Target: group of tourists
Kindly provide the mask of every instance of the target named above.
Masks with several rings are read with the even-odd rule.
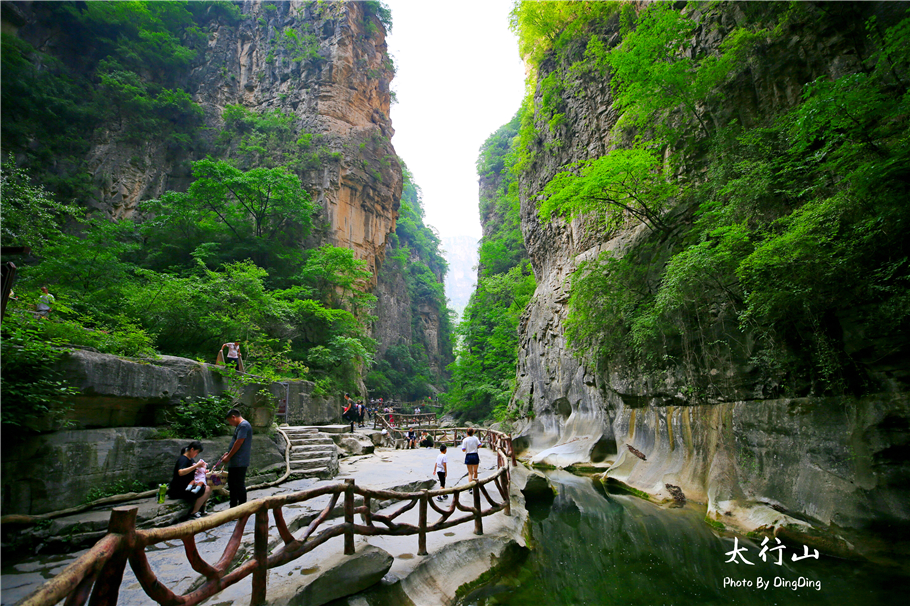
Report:
[[[247,502],[246,475],[250,463],[252,443],[252,428],[249,422],[243,418],[239,410],[233,408],[225,415],[225,421],[235,429],[228,450],[210,467],[200,456],[204,449],[201,441],[195,440],[184,447],[174,465],[172,478],[167,493],[171,498],[185,501],[190,507],[186,520],[197,519],[206,515],[205,505],[212,492],[212,487],[209,483],[209,479],[219,478],[217,468],[223,465],[227,468],[227,487],[230,494],[230,506],[234,507]],[[464,462],[468,470],[467,477],[469,483],[478,480],[480,440],[476,437],[474,428],[469,428],[460,446],[465,455]],[[358,421],[362,427],[366,409],[361,402],[354,402],[346,392],[344,418],[351,422],[351,432]],[[432,472],[438,479],[441,489],[445,488],[447,473],[447,446],[442,442]],[[408,448],[424,447],[431,448],[434,444],[434,438],[426,430],[419,435],[412,429],[406,433]],[[445,500],[449,495],[440,495],[437,500]]]
[[[433,437],[426,431],[421,432],[419,436],[417,434],[413,429],[409,429],[406,435],[407,449],[413,449],[419,446],[425,448],[432,448],[434,443]]]
[[[247,494],[245,482],[247,470],[250,464],[252,441],[252,428],[249,422],[243,418],[237,409],[231,409],[225,417],[226,422],[234,428],[234,433],[228,449],[215,463],[209,472],[206,462],[199,457],[205,447],[197,439],[183,449],[174,466],[172,479],[168,488],[168,497],[185,501],[191,506],[186,519],[198,519],[206,514],[205,505],[211,494],[213,488],[208,484],[208,480],[220,465],[226,465],[228,474],[227,487],[230,493],[230,506],[234,507],[247,502]]]

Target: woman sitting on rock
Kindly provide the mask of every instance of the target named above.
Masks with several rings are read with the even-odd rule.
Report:
[[[203,450],[203,445],[198,441],[193,441],[181,451],[181,455],[175,463],[172,479],[169,486],[168,495],[172,498],[186,501],[191,507],[186,519],[198,519],[205,514],[204,505],[211,493],[211,487],[207,485],[202,491],[193,493],[187,490],[197,468],[205,465],[203,460],[194,460]]]

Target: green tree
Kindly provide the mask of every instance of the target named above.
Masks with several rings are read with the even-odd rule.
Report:
[[[347,308],[357,316],[370,309],[375,302],[376,297],[366,292],[365,288],[372,277],[365,261],[355,258],[352,249],[337,247],[326,244],[319,248],[308,251],[306,260],[297,277],[301,284],[310,288],[313,297],[329,307],[338,308]]]
[[[193,164],[195,180],[186,193],[168,192],[160,199],[144,203],[143,209],[152,216],[144,227],[144,234],[157,246],[151,247],[150,263],[156,267],[178,264],[192,268],[197,257],[214,265],[251,258],[258,265],[268,270],[273,279],[286,285],[303,261],[302,243],[311,231],[314,207],[309,195],[302,187],[299,178],[284,168],[258,168],[242,171],[223,161],[201,160]]]
[[[615,229],[621,226],[631,217],[656,229],[665,230],[669,227],[662,218],[673,196],[684,194],[679,186],[669,183],[664,174],[662,161],[652,152],[641,149],[626,150],[616,150],[598,159],[579,163],[568,170],[559,173],[549,181],[543,192],[544,200],[538,211],[539,216],[545,221],[556,215],[571,217],[593,216],[598,224],[609,229]]]
[[[33,184],[28,170],[18,168],[11,155],[0,167],[0,189],[3,198],[0,207],[0,230],[4,246],[30,246],[36,253],[62,235],[62,228],[67,220],[80,214],[78,207],[60,202],[42,186]]]

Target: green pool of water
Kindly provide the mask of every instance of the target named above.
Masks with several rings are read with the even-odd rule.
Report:
[[[558,493],[551,501],[529,503],[530,531],[533,547],[524,561],[462,599],[461,606],[528,605],[740,605],[806,605],[869,606],[906,604],[910,578],[895,569],[825,557],[791,560],[804,555],[803,546],[787,544],[782,551],[768,551],[762,560],[760,541],[723,536],[703,522],[704,511],[694,507],[671,509],[657,506],[632,496],[608,494],[597,481],[556,471],[546,473]],[[728,562],[735,547],[746,550],[733,562]],[[767,547],[779,547],[774,541]]]

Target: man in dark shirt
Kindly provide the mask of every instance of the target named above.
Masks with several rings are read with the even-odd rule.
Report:
[[[250,463],[250,458],[252,438],[252,429],[250,423],[242,417],[238,409],[233,409],[226,414],[226,422],[234,427],[235,431],[228,452],[223,455],[218,462],[228,464],[228,489],[230,493],[230,506],[234,507],[245,503],[247,499],[245,480],[246,473]]]

